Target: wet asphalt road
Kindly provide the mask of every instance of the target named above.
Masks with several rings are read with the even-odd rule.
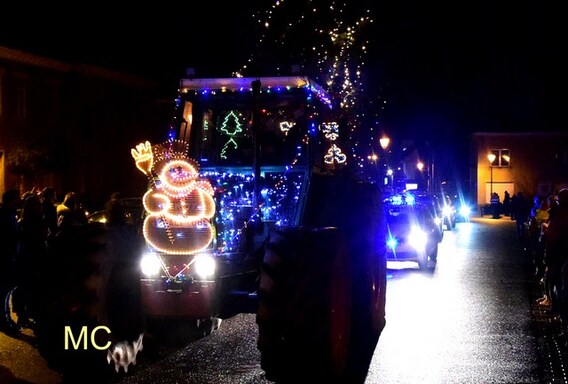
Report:
[[[387,290],[387,325],[379,341],[367,379],[367,383],[539,383],[536,339],[532,333],[530,302],[530,279],[515,233],[514,221],[506,220],[481,219],[471,223],[458,223],[454,230],[446,232],[440,250],[438,263],[432,274],[411,270],[393,271]]]
[[[522,245],[516,238],[513,222],[508,219],[495,220],[486,217],[474,219],[471,223],[458,223],[455,229],[445,232],[436,267],[430,272],[420,271],[412,264],[390,265],[387,293],[387,324],[380,338],[367,378],[366,384],[393,383],[567,383],[563,336],[558,336],[558,325],[533,302],[540,294]],[[223,321],[219,330],[206,337],[198,339],[191,335],[172,339],[167,343],[155,338],[147,338],[137,364],[126,373],[113,374],[109,366],[98,367],[98,375],[87,369],[65,382],[83,382],[91,378],[102,384],[185,383],[267,383],[259,364],[260,357],[256,347],[257,331],[253,314],[240,314]],[[58,373],[45,367],[30,348],[32,341],[12,341],[17,349],[10,360],[20,363],[9,365],[6,353],[12,352],[3,347],[5,336],[0,334],[0,378],[9,377],[13,383],[57,383]],[[25,368],[37,370],[40,374],[33,374]],[[26,359],[34,361],[26,365]]]
[[[453,231],[446,231],[441,246],[437,265],[432,272],[419,271],[414,264],[391,264],[387,293],[387,324],[380,338],[366,383],[539,383],[538,349],[532,326],[531,306],[533,282],[519,243],[515,236],[514,222],[505,219],[497,220],[481,218],[469,223],[459,223]],[[128,377],[122,378],[121,383],[265,383],[255,345],[256,330],[253,315],[240,315],[223,323],[218,333],[189,345],[164,359],[158,364],[144,368]]]

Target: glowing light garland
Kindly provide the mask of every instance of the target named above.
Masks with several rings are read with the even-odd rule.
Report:
[[[276,225],[293,225],[297,209],[297,202],[300,198],[301,188],[304,181],[304,173],[285,169],[281,171],[267,172],[263,174],[265,186],[261,192],[262,201],[258,211],[254,211],[253,205],[254,183],[254,175],[246,172],[204,172],[203,176],[211,180],[215,190],[215,198],[218,209],[215,217],[217,232],[216,246],[219,252],[237,252],[240,242],[240,238],[246,226],[257,217],[264,222],[272,222]]]
[[[386,106],[386,101],[382,99],[380,87],[366,88],[365,81],[366,62],[371,42],[368,37],[375,35],[368,32],[375,23],[372,9],[357,8],[356,4],[333,0],[309,0],[299,1],[277,0],[254,12],[251,18],[256,28],[257,38],[255,47],[245,64],[234,72],[234,76],[243,76],[259,68],[275,73],[289,70],[282,67],[283,63],[295,64],[298,73],[304,73],[322,84],[346,117],[345,136],[344,142],[350,145],[348,158],[361,169],[360,174],[371,172],[371,168],[366,160],[368,153],[375,151],[380,133],[380,118]],[[303,44],[296,44],[301,40]]]
[[[264,121],[269,121],[280,133],[279,138],[293,137],[296,150],[292,155],[287,165],[280,163],[261,170],[262,184],[261,198],[254,203],[255,188],[254,177],[249,165],[232,162],[232,157],[231,150],[242,146],[242,138],[248,138],[246,131],[248,127],[244,125],[245,118],[240,115],[241,110],[212,111],[206,108],[203,112],[203,131],[218,131],[221,135],[221,142],[217,153],[206,150],[199,155],[202,166],[201,176],[209,180],[215,190],[214,197],[217,211],[214,217],[215,225],[213,244],[214,253],[225,254],[242,252],[242,238],[247,227],[258,220],[276,225],[296,225],[298,218],[298,204],[305,185],[307,158],[304,152],[311,140],[319,140],[318,122],[324,110],[320,107],[332,107],[330,98],[320,86],[305,76],[278,76],[276,77],[262,77],[260,94],[280,94],[286,99],[302,100],[302,127],[293,135],[296,124],[295,110],[290,110],[283,107],[263,109],[260,112]],[[222,78],[218,79],[183,79],[180,86],[180,97],[194,104],[207,106],[213,99],[221,101],[226,97],[230,100],[237,99],[242,96],[248,98],[252,91],[251,82],[257,78]],[[208,149],[211,135],[202,135],[199,144]],[[341,161],[343,154],[339,153],[337,158]],[[269,96],[279,99],[280,95]],[[320,166],[324,164],[323,155]],[[218,165],[222,166],[223,171],[219,170]],[[214,125],[218,119],[218,127]]]

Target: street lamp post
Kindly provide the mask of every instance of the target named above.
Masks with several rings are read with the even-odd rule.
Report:
[[[495,161],[496,157],[496,155],[492,153],[489,153],[487,157],[489,161],[490,173],[490,198],[493,194],[493,162]]]
[[[383,169],[386,168],[388,173],[389,168],[389,164],[387,154],[387,149],[390,143],[390,138],[386,137],[388,136],[383,135],[379,140],[380,145],[383,151]],[[392,190],[394,191],[394,182],[392,182],[391,185]],[[392,176],[390,180],[394,181]],[[381,175],[384,175],[383,171],[382,173],[381,171]]]
[[[387,149],[390,142],[390,139],[388,137],[384,136],[379,139],[379,142],[382,149],[385,150]]]
[[[423,181],[424,177],[422,172],[424,168],[424,164],[423,162],[419,160],[416,165],[416,166],[420,173],[420,184],[423,185]],[[428,184],[427,182],[426,189],[427,191],[428,189]]]

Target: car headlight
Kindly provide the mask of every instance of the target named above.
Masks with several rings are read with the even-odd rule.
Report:
[[[448,217],[451,216],[452,211],[451,208],[452,207],[446,206],[443,209],[443,214]]]
[[[460,215],[465,218],[467,218],[470,216],[471,212],[470,206],[464,205],[460,207]]]
[[[417,227],[413,227],[410,232],[408,237],[408,241],[411,246],[417,250],[422,251],[424,250],[427,242],[427,234],[419,228]]]
[[[162,264],[159,258],[156,254],[152,252],[147,252],[149,253],[144,254],[141,260],[140,265],[143,274],[149,277],[153,276],[158,275],[161,269]]]
[[[194,268],[195,272],[201,279],[206,279],[211,278],[215,275],[216,264],[215,260],[211,255],[207,254],[199,254],[195,256],[194,264]]]

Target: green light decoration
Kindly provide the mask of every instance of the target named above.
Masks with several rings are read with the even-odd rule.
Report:
[[[239,118],[234,111],[230,111],[225,117],[221,126],[220,131],[229,137],[229,139],[224,145],[221,151],[220,157],[223,159],[227,159],[227,151],[229,151],[229,146],[233,146],[232,150],[238,149],[238,145],[235,139],[236,135],[243,131]]]

